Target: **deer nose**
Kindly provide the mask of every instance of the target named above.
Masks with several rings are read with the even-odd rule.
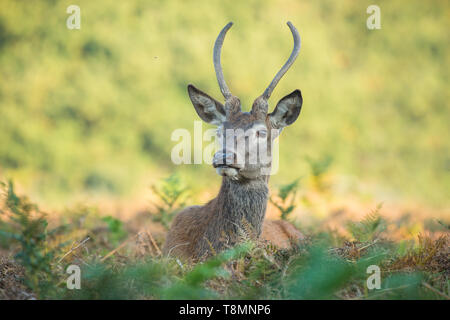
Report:
[[[232,152],[220,151],[215,153],[212,163],[214,168],[220,167],[223,166],[231,167],[239,169],[243,167],[242,166],[237,164],[236,158],[237,159],[236,153]]]

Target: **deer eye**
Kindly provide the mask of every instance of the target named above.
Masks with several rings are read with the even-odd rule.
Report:
[[[263,129],[261,129],[260,131],[259,129],[256,133],[256,136],[262,138],[268,137],[267,136],[267,130]]]

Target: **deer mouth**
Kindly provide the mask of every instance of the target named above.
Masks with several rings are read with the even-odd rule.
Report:
[[[222,175],[220,176],[236,177],[238,174],[240,169],[229,165],[218,165],[220,166],[215,166],[215,167],[217,174]]]
[[[212,164],[218,174],[222,176],[236,177],[240,170],[244,168],[244,165],[237,162],[236,159],[236,154],[232,152],[226,152],[220,151],[216,152],[213,158]]]
[[[232,168],[238,170],[239,170],[243,167],[236,164],[221,164],[213,163],[213,167],[216,168]]]

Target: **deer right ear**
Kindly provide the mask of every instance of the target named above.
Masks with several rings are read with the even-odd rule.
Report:
[[[280,129],[291,124],[296,121],[300,113],[303,101],[302,96],[300,90],[295,90],[290,94],[282,98],[277,104],[275,109],[272,113],[268,115],[271,122],[273,128]]]
[[[191,100],[197,113],[202,120],[206,122],[217,126],[222,124],[226,119],[226,113],[223,105],[219,102],[205,93],[193,86],[194,85],[188,84],[188,93]]]

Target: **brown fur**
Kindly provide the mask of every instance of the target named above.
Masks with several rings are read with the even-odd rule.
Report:
[[[223,138],[221,149],[214,155],[213,166],[222,177],[222,184],[218,196],[205,205],[186,208],[176,216],[168,233],[163,251],[167,255],[196,260],[201,259],[236,244],[244,234],[252,233],[255,237],[260,237],[281,248],[288,248],[292,243],[304,237],[294,226],[284,221],[264,221],[268,197],[268,172],[271,166],[272,141],[278,136],[283,128],[293,123],[299,115],[303,101],[300,90],[296,90],[279,101],[272,113],[268,114],[268,100],[275,86],[297,57],[300,49],[300,37],[295,27],[288,21],[294,40],[294,48],[290,57],[261,96],[254,101],[251,112],[241,112],[241,101],[230,92],[225,82],[220,61],[220,53],[224,38],[232,23],[227,24],[219,34],[214,47],[214,64],[220,89],[226,100],[224,105],[192,85],[188,85],[188,94],[199,117],[205,122],[219,126],[218,135],[230,137],[239,148],[227,144]],[[237,129],[249,132],[249,136],[240,136],[227,133],[231,129],[232,133]],[[269,160],[258,151],[259,145],[265,145]],[[258,157],[257,161],[250,160],[252,155]]]
[[[224,176],[222,186],[218,196],[203,206],[193,206],[185,209],[176,216],[169,231],[163,251],[166,255],[179,257],[185,259],[199,260],[232,245],[236,244],[241,233],[246,231],[247,225],[251,228],[254,235],[268,241],[273,245],[280,248],[289,248],[292,243],[305,238],[293,225],[285,221],[273,221],[267,220],[263,222],[266,210],[268,191],[266,178],[244,181],[233,181]]]
[[[298,229],[296,229],[293,225],[286,221],[282,220],[265,220],[263,224],[261,236],[262,239],[267,241],[278,248],[287,249],[291,247],[293,243],[306,238]]]

